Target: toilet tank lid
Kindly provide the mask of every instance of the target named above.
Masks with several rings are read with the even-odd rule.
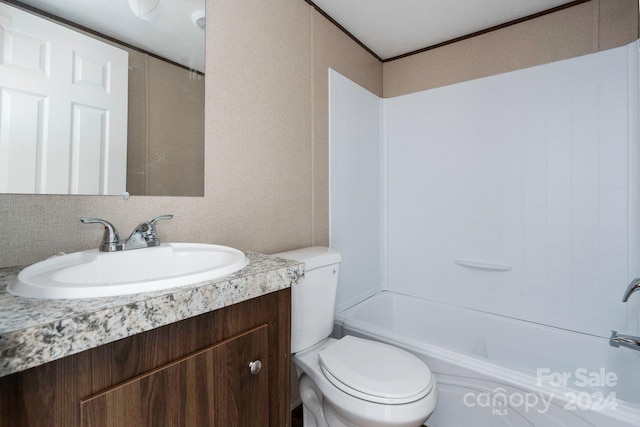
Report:
[[[305,263],[305,270],[307,271],[341,262],[341,253],[337,250],[332,248],[316,246],[273,254],[278,257],[303,262]]]

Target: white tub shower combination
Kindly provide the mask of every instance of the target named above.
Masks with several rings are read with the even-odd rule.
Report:
[[[334,72],[330,72],[330,121],[331,207],[330,244],[344,254],[337,299],[337,321],[346,333],[393,343],[422,357],[437,377],[441,399],[429,427],[559,426],[640,427],[640,351],[608,345],[610,332],[640,336],[640,293],[634,293],[626,303],[620,302],[628,282],[640,275],[640,153],[638,139],[638,45],[637,41],[625,47],[427,91],[381,100]]]
[[[337,315],[336,321],[344,334],[369,338],[391,344],[412,352],[428,364],[438,383],[439,401],[435,412],[427,422],[428,427],[568,426],[629,427],[640,425],[640,373],[638,352],[622,351],[609,346],[607,339],[564,330],[389,292],[382,292]]]

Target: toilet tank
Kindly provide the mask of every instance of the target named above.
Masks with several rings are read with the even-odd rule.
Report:
[[[326,247],[312,247],[274,254],[279,257],[299,261],[305,263],[305,277],[297,284],[291,287],[292,302],[291,329],[291,352],[296,353],[309,347],[329,337],[332,332],[334,323],[334,311],[341,254],[337,250]]]

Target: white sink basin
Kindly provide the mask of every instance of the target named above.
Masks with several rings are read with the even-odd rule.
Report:
[[[109,253],[92,250],[84,251],[56,257],[34,264],[21,271],[16,279],[9,284],[8,291],[15,295],[24,297],[68,299],[113,296],[155,291],[215,279],[239,270],[248,264],[248,260],[243,252],[230,247],[206,244],[170,243],[156,247]]]

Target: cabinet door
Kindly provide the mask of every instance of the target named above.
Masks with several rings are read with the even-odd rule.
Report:
[[[268,401],[268,325],[262,325],[244,333],[132,379],[81,401],[81,425],[86,427],[173,426],[197,427],[210,426],[267,426],[269,422]],[[251,373],[250,362],[261,360],[262,368],[258,373]]]

